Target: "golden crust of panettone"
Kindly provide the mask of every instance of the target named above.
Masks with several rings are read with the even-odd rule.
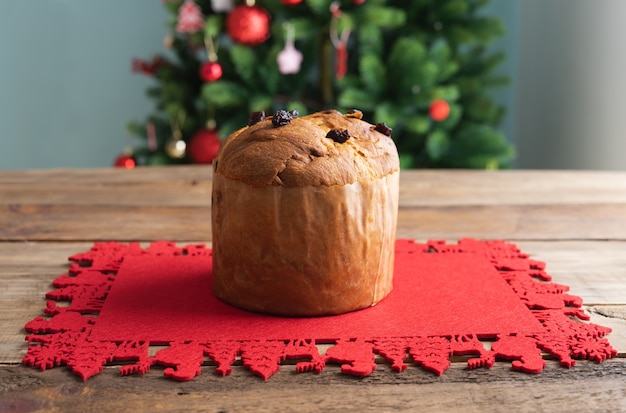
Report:
[[[255,124],[243,128],[231,134],[221,147],[215,163],[215,170],[226,178],[243,182],[255,187],[276,186],[292,187],[345,185],[365,180],[381,178],[399,170],[399,163],[397,150],[393,141],[390,137],[376,130],[375,126],[356,117],[345,116],[336,110],[329,110],[300,117],[293,118],[288,124],[274,127],[271,116]],[[331,129],[347,130],[351,138],[344,142],[337,142],[326,136]]]
[[[397,151],[386,127],[372,125],[351,114],[344,115],[334,110],[291,119],[286,125],[275,126],[272,121],[290,117],[286,111],[274,119],[269,118],[234,132],[223,144],[214,166],[212,197],[212,289],[215,296],[228,303],[246,310],[285,316],[315,316],[339,314],[366,308],[376,304],[392,291],[393,270],[399,190],[399,163]]]

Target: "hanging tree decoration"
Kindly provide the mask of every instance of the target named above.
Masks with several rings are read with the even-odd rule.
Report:
[[[181,33],[194,33],[203,29],[204,25],[204,17],[200,8],[195,2],[194,0],[185,0],[183,4],[180,7],[177,21],[176,30]]]
[[[330,6],[331,15],[330,30],[330,39],[336,51],[335,56],[335,74],[337,79],[341,81],[347,72],[348,67],[347,64],[348,57],[347,44],[351,33],[349,29],[344,29],[339,35],[338,30],[338,23],[342,13],[338,1],[333,1]]]
[[[133,58],[131,62],[131,71],[134,73],[140,73],[149,76],[155,75],[158,70],[163,67],[167,65],[166,61],[159,55],[155,55],[150,62],[148,61],[137,58]]]
[[[281,0],[281,3],[290,6],[294,6],[299,4],[303,2],[303,0]]]
[[[147,122],[146,125],[146,130],[147,146],[149,150],[149,151],[154,152],[158,149],[158,143],[156,134],[156,130],[155,126],[153,122]]]
[[[270,37],[270,21],[271,17],[265,9],[255,5],[255,0],[246,0],[246,4],[237,6],[229,13],[226,19],[226,26],[228,34],[235,42],[250,46],[256,46],[262,43]]]
[[[214,125],[212,128],[208,126],[196,132],[192,137],[189,143],[187,153],[192,163],[197,164],[211,164],[217,155],[221,142],[216,131]]]
[[[146,122],[146,133],[147,147],[149,151],[149,155],[147,159],[143,160],[143,164],[152,166],[166,165],[171,163],[171,159],[167,154],[162,151],[158,151],[159,146],[155,124],[151,121]]]
[[[113,167],[119,168],[132,169],[136,167],[137,163],[133,153],[132,146],[130,141],[130,137],[128,137],[128,143],[126,147],[123,152],[116,157],[113,162]]]
[[[185,119],[185,113],[181,111],[178,115],[176,119],[170,119],[170,123],[171,127],[172,135],[166,142],[164,147],[166,154],[172,158],[178,159],[182,159],[185,155],[186,148],[186,144],[182,137],[182,131],[181,129]]]
[[[217,13],[228,12],[232,10],[234,6],[233,1],[234,0],[211,0],[211,7],[213,11]]]
[[[440,99],[435,99],[431,104],[429,108],[429,114],[432,119],[439,122],[445,120],[449,116],[450,112],[450,106],[446,100]]]
[[[136,167],[136,161],[132,154],[132,150],[127,149],[121,154],[116,157],[113,163],[113,166],[119,168],[132,169]]]
[[[163,41],[163,45],[166,49],[170,49],[173,47],[174,43],[174,35],[171,33],[167,33],[164,37]]]
[[[216,157],[222,141],[220,140],[216,130],[216,122],[212,114],[214,111],[211,106],[210,111],[209,119],[206,124],[205,128],[198,130],[191,138],[187,147],[187,155],[193,164],[210,164]]]
[[[279,70],[282,74],[297,74],[300,70],[303,57],[302,53],[294,47],[295,29],[289,22],[285,22],[283,25],[286,31],[286,39],[285,46],[279,53],[277,57],[277,62]]]
[[[207,54],[207,61],[202,64],[200,68],[200,75],[202,79],[206,82],[213,82],[222,77],[223,71],[222,67],[218,61],[217,49],[213,41],[211,36],[207,35],[204,38],[204,42]]]

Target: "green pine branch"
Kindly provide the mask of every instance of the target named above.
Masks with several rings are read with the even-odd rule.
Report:
[[[343,110],[358,108],[364,112],[364,119],[373,123],[384,122],[393,128],[393,137],[400,153],[402,167],[445,167],[476,168],[507,167],[513,158],[515,152],[498,128],[504,110],[489,95],[490,88],[506,86],[508,79],[498,74],[497,70],[506,57],[503,53],[487,53],[489,44],[505,32],[501,21],[482,14],[486,0],[367,0],[360,6],[346,0],[340,2],[342,14],[337,22],[338,38],[344,30],[351,30],[348,42],[348,72],[342,80],[335,77],[335,49],[330,40],[331,23],[330,0],[305,0],[296,6],[286,6],[278,0],[257,0],[257,6],[265,8],[271,16],[271,36],[263,44],[253,47],[234,43],[226,32],[225,21],[227,14],[213,12],[210,0],[196,0],[206,18],[204,31],[191,35],[175,33],[180,0],[164,2],[174,42],[165,62],[154,74],[155,85],[148,88],[147,95],[155,102],[155,111],[146,120],[130,122],[129,131],[145,140],[145,125],[149,122],[157,126],[158,148],[153,152],[144,144],[138,145],[137,151],[146,165],[187,161],[168,158],[163,144],[171,135],[171,119],[181,112],[187,114],[182,130],[184,139],[188,139],[214,115],[221,138],[245,125],[250,112],[260,110],[271,113],[279,109],[295,109],[304,114],[331,107]],[[304,56],[299,73],[286,75],[280,72],[275,59],[286,41],[286,22],[295,30],[295,46]],[[211,36],[218,47],[218,61],[224,70],[221,79],[207,84],[200,79],[199,70],[207,58],[204,46],[204,35]],[[429,117],[429,107],[435,99],[444,99],[450,105],[450,115],[438,123]]]

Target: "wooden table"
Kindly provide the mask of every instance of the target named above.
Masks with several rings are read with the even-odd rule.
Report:
[[[120,377],[116,366],[84,383],[64,367],[42,372],[19,365],[26,351],[23,325],[42,311],[52,279],[67,271],[67,256],[88,249],[95,240],[132,241],[173,240],[179,242],[210,242],[210,208],[211,174],[209,167],[165,167],[129,170],[49,170],[0,173],[0,411],[223,411],[390,411],[401,410],[482,412],[486,411],[549,412],[626,411],[626,173],[603,172],[527,171],[402,171],[398,237],[421,240],[462,238],[501,239],[515,242],[534,259],[544,261],[556,282],[571,286],[571,293],[582,297],[593,322],[615,329],[608,339],[619,352],[618,357],[599,364],[582,360],[569,371],[551,360],[540,376],[513,372],[508,362],[499,362],[491,369],[467,370],[462,360],[457,360],[441,378],[414,366],[399,375],[382,363],[371,377],[357,378],[341,375],[337,365],[330,366],[321,374],[295,374],[295,367],[286,365],[266,383],[239,366],[230,377],[218,377],[207,371],[192,381],[181,383],[168,380],[156,369],[143,376]]]

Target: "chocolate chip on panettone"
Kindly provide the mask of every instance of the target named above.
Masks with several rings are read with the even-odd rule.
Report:
[[[389,137],[390,137],[392,133],[392,129],[384,123],[380,122],[382,123],[377,123],[374,128],[374,130],[375,130]]]
[[[327,134],[326,137],[331,139],[336,142],[341,143],[343,143],[347,141],[350,137],[349,131],[346,129],[343,130],[339,129],[330,129]]]
[[[255,111],[257,112],[252,112],[249,117],[248,126],[251,126],[261,121],[265,120],[266,116],[264,111]]]

